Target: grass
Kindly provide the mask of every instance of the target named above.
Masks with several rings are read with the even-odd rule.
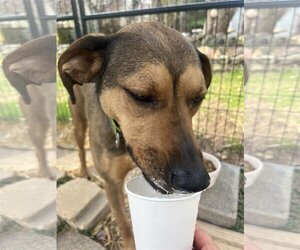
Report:
[[[71,117],[70,111],[68,105],[69,104],[65,101],[66,102],[57,102],[57,120],[65,122],[69,121],[69,120]]]
[[[9,120],[20,120],[20,119],[23,115],[20,109],[18,101],[19,95],[15,89],[10,85],[3,72],[2,67],[0,70],[0,119]],[[0,65],[2,65],[2,58],[0,55]]]
[[[220,153],[219,157],[223,157],[230,163],[238,164],[240,158],[239,155],[243,148],[243,132],[244,112],[243,69],[240,67],[232,71],[215,72],[206,98],[200,108],[200,112],[196,114],[193,120],[193,125],[195,133],[200,140],[203,147],[208,152]]]
[[[300,121],[300,100],[299,69],[290,67],[283,70],[273,71],[269,71],[264,74],[263,72],[257,72],[251,73],[246,91],[245,104],[247,118],[244,123],[246,143],[250,141],[253,146],[252,151],[259,152],[264,155],[265,149],[269,149],[269,153],[273,161],[288,164],[292,154],[298,150],[297,139]],[[284,150],[287,154],[282,154]],[[265,135],[269,138],[264,139]],[[276,152],[282,152],[278,155]],[[295,158],[294,162],[297,162]]]
[[[23,176],[17,176],[13,177],[6,179],[5,180],[0,182],[0,188],[10,184],[14,183],[18,181],[24,180],[27,179]]]
[[[0,102],[0,118],[4,120],[8,120],[17,121],[22,117],[22,113],[19,106],[17,102],[13,101],[8,101],[10,102]]]
[[[260,100],[263,103],[270,105],[272,108],[277,109],[284,110],[292,108],[294,112],[295,111],[300,111],[300,92],[298,80],[299,76],[299,69],[285,69],[282,73],[278,71],[267,72],[265,75],[260,72],[256,73],[252,73],[250,77],[247,85],[247,89],[246,100],[248,99],[256,103]]]
[[[60,78],[58,76],[57,79],[57,120],[65,122],[65,121],[69,121],[71,117],[71,114],[68,105],[68,96],[67,92],[62,83]]]
[[[56,183],[57,187],[61,186],[62,185],[69,181],[73,180],[74,178],[72,176],[66,175],[63,177],[58,179]]]
[[[215,100],[216,102],[220,102],[220,108],[227,110],[235,110],[239,109],[243,110],[244,106],[244,101],[243,80],[243,69],[240,68],[231,72],[215,73],[213,76],[212,82],[206,100],[211,101]],[[207,105],[204,101],[203,106]]]

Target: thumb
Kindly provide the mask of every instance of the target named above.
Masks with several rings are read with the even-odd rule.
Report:
[[[218,250],[218,249],[214,243],[212,237],[203,230],[199,228],[196,228],[195,231],[194,244],[193,246],[195,250],[205,250],[203,249],[212,250]]]

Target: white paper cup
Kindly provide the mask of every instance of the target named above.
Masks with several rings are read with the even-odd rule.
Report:
[[[253,156],[246,154],[244,154],[244,161],[246,161],[255,169],[249,172],[245,172],[245,176],[246,178],[244,188],[248,188],[248,187],[253,185],[256,180],[261,173],[263,168],[263,163],[257,158]]]
[[[138,176],[131,179],[126,183],[125,187],[128,197],[136,248],[138,250],[192,250],[196,220],[201,192],[189,194],[183,194],[177,193],[169,195],[163,195],[153,189],[146,181],[143,176]]]

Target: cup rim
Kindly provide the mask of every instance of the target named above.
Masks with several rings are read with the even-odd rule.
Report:
[[[219,171],[220,171],[221,167],[221,163],[219,159],[217,157],[210,153],[205,152],[201,152],[203,153],[204,160],[205,159],[209,161],[213,164],[216,169],[213,171],[209,173],[215,173]]]
[[[201,195],[202,191],[194,193],[183,194],[183,196],[174,198],[157,198],[145,196],[138,194],[135,193],[130,190],[129,191],[128,184],[135,179],[143,177],[142,175],[139,175],[132,178],[125,183],[125,187],[126,193],[131,195],[137,198],[144,200],[158,202],[174,202],[183,201],[195,198],[196,196]]]
[[[246,161],[250,163],[254,169],[255,170],[253,170],[249,172],[245,172],[244,174],[246,178],[246,181],[244,185],[244,188],[247,188],[253,185],[258,177],[261,173],[264,167],[264,165],[262,161],[256,157],[248,154],[244,154],[244,161]]]
[[[261,160],[260,160],[256,157],[248,154],[244,154],[244,161],[245,161],[249,162],[252,166],[254,169],[255,167],[255,169],[249,172],[247,172],[244,174],[249,173],[258,172],[263,168],[263,164]]]

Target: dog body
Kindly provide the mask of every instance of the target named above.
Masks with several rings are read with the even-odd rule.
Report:
[[[89,83],[82,86],[74,86],[74,90],[76,98],[76,104],[70,104],[70,109],[72,114],[73,120],[75,138],[79,149],[79,155],[81,166],[81,176],[88,177],[88,173],[86,163],[84,144],[87,130],[87,126],[89,129],[89,141],[95,167],[98,172],[105,181],[105,190],[112,210],[116,216],[117,223],[120,229],[124,243],[124,247],[128,249],[133,249],[134,244],[130,226],[128,222],[125,210],[123,187],[123,182],[129,170],[133,167],[133,163],[127,153],[127,151],[124,143],[120,143],[120,145],[117,149],[115,142],[116,139],[112,129],[112,124],[110,119],[103,111],[99,103],[98,97],[95,91],[95,83]]]
[[[95,83],[87,83],[82,86],[74,85],[74,90],[76,98],[76,104],[68,103],[72,114],[75,136],[76,141],[79,147],[81,163],[81,176],[88,177],[86,165],[84,145],[87,129],[89,126],[89,141],[94,161],[102,155],[104,154],[116,156],[127,154],[126,148],[124,143],[121,143],[117,149],[115,142],[116,138],[112,130],[112,125],[111,120],[103,111],[99,102],[98,97],[95,91]],[[104,175],[106,171],[104,171],[103,166],[98,169],[98,165],[96,164],[97,171]]]
[[[46,177],[55,178],[54,173],[51,172],[47,162],[45,146],[45,141],[50,128],[52,133],[53,148],[56,148],[56,88],[55,84],[56,80],[56,37],[53,35],[49,35],[31,41],[25,44],[5,57],[3,61],[3,70],[10,84],[21,94],[20,103],[21,110],[23,111],[27,123],[29,136],[36,150],[39,168],[39,174]]]
[[[124,207],[123,182],[126,175],[132,167],[134,162],[142,171],[146,179],[154,188],[163,193],[171,193],[175,190],[181,190],[191,192],[202,190],[209,186],[209,176],[205,169],[202,154],[192,129],[192,117],[197,111],[206,93],[211,80],[211,70],[209,61],[206,56],[198,51],[178,32],[160,24],[151,22],[131,25],[121,29],[118,33],[106,36],[99,34],[90,34],[76,41],[64,52],[59,61],[58,66],[61,78],[70,95],[70,107],[72,112],[76,138],[80,150],[81,168],[82,175],[87,175],[84,150],[84,139],[88,123],[89,129],[90,145],[96,169],[106,182],[105,189],[112,209],[115,215],[124,243],[124,248],[130,249],[134,248],[134,244],[130,226],[126,218]],[[117,144],[119,131],[115,131],[114,126],[121,131],[123,136]]]

